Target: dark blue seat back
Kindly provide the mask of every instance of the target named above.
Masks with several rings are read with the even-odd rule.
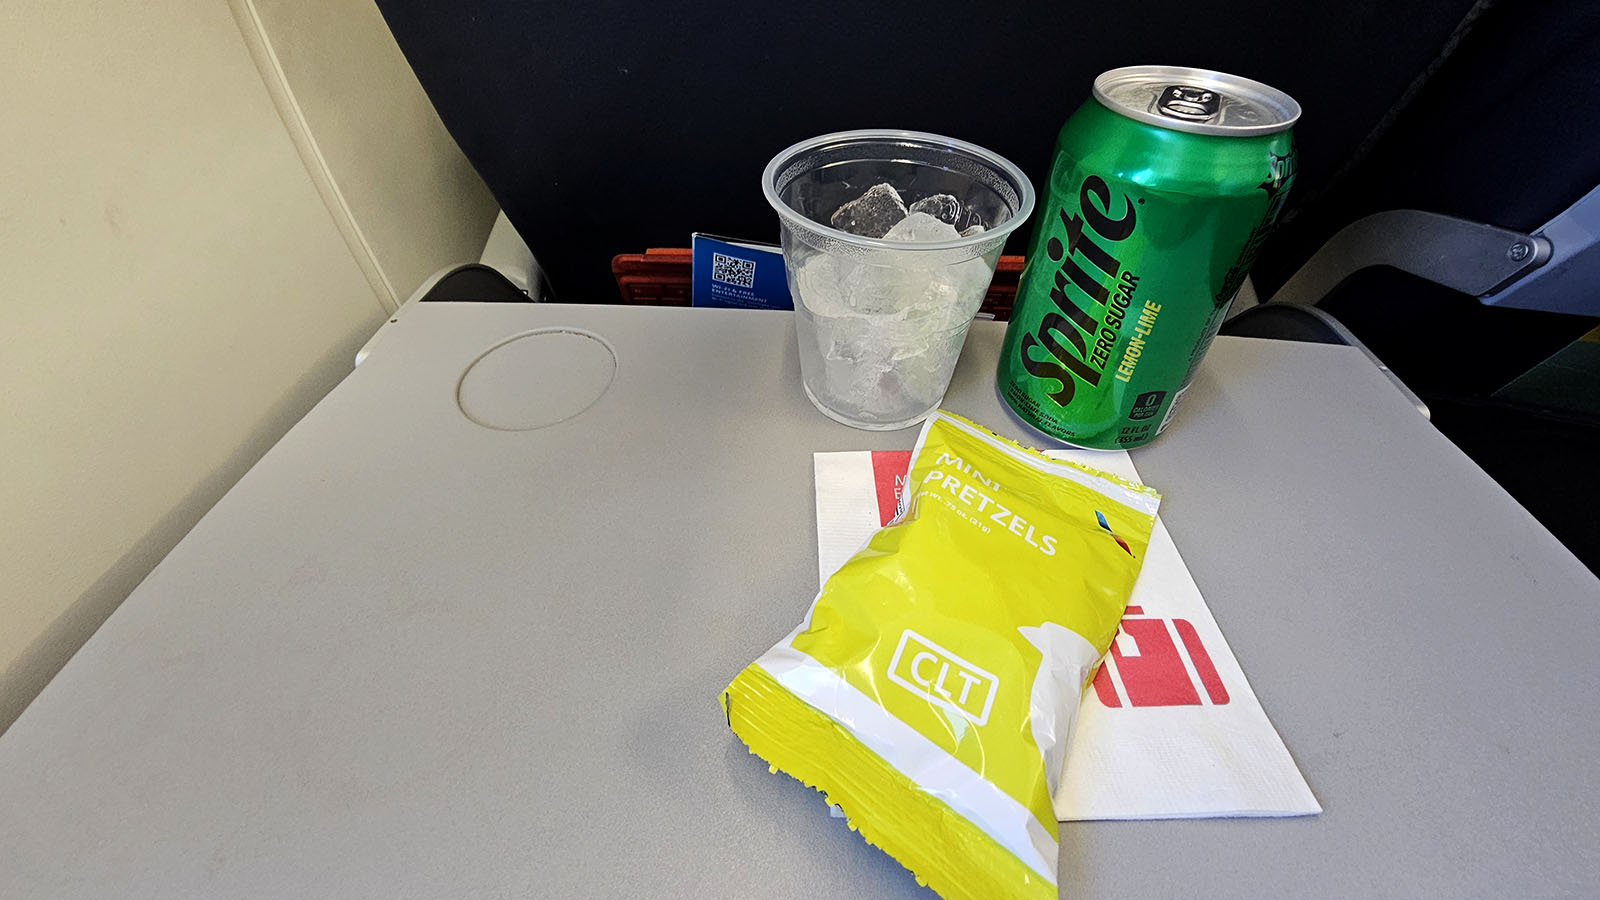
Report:
[[[758,177],[768,158],[790,143],[822,132],[858,127],[897,127],[945,133],[989,147],[1019,164],[1042,190],[1056,131],[1101,71],[1121,65],[1159,63],[1210,67],[1255,78],[1286,90],[1303,104],[1301,192],[1308,195],[1327,181],[1437,55],[1472,3],[1376,0],[1299,4],[1278,0],[1099,2],[896,0],[868,3],[709,0],[695,4],[553,0],[381,0],[377,3],[447,126],[546,269],[557,300],[609,302],[618,297],[608,269],[612,254],[685,244],[696,229],[755,239],[774,239],[777,221],[762,199]],[[1028,228],[1015,236],[1010,252],[1021,252]]]

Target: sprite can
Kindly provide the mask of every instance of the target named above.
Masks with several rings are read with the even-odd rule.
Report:
[[[997,372],[999,393],[1022,420],[1055,439],[1090,449],[1130,448],[1150,442],[1166,427],[1286,199],[1297,165],[1291,129],[1301,110],[1290,96],[1259,82],[1207,70],[1159,66],[1112,69],[1096,78],[1092,96],[1062,127]]]

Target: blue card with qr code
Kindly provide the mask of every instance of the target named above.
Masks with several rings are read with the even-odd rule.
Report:
[[[692,305],[696,307],[738,308],[785,310],[793,308],[780,248],[775,245],[736,240],[696,232],[692,237]]]

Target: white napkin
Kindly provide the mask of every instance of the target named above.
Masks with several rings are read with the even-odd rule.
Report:
[[[1054,809],[1061,820],[1307,815],[1322,810],[1255,696],[1159,517],[1141,573],[1111,653],[1083,699]],[[892,513],[910,458],[909,451],[856,452],[814,454],[819,554],[819,584],[847,560]],[[1140,479],[1126,452],[1050,451],[1052,457],[1070,459],[1133,480]]]

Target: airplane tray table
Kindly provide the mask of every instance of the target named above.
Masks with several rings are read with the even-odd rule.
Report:
[[[154,571],[0,739],[0,898],[522,897],[927,897],[906,871],[831,817],[818,794],[768,770],[728,730],[715,698],[735,673],[797,624],[816,590],[813,451],[909,448],[916,432],[854,432],[819,415],[801,394],[792,317],[785,313],[519,304],[420,304],[388,327],[368,359],[265,456]],[[1591,896],[1600,882],[1600,676],[1600,583],[1529,515],[1431,427],[1356,349],[1225,337],[1217,341],[1169,434],[1133,455],[1143,477],[1165,493],[1162,515],[1249,679],[1326,812],[1313,818],[1063,824],[1059,867],[1062,897]],[[1000,407],[993,376],[1003,324],[976,322],[945,406],[1010,436],[1029,440]],[[557,330],[540,344],[502,340],[539,327]]]

